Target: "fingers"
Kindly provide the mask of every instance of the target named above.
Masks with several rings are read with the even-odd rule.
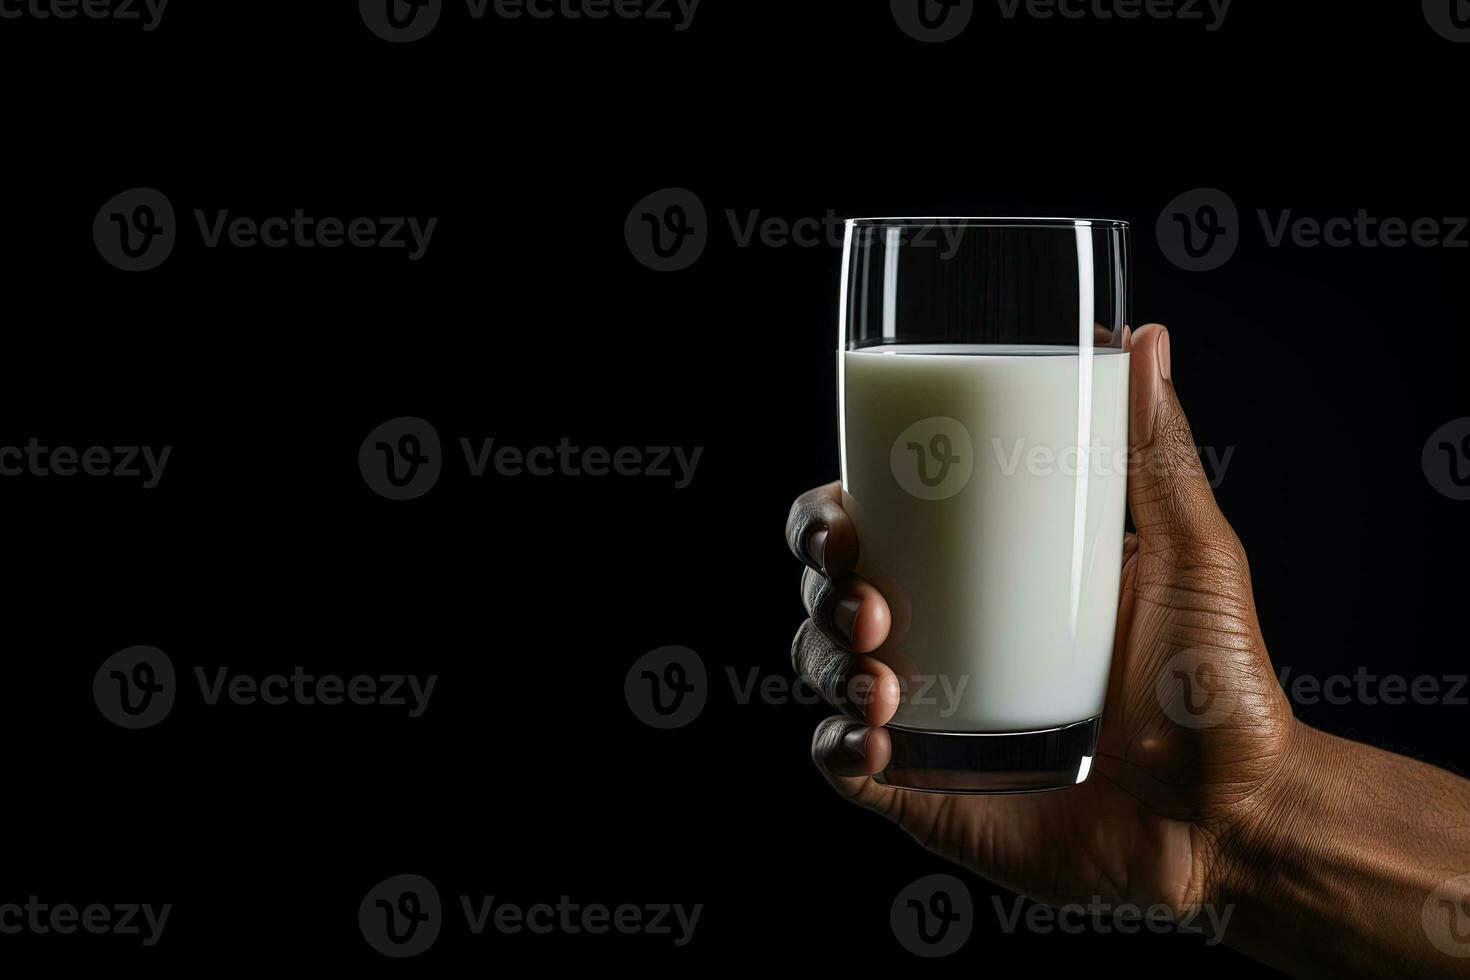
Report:
[[[931,825],[941,797],[909,792],[877,783],[871,776],[885,768],[891,756],[891,743],[884,725],[895,716],[901,694],[898,678],[889,667],[867,654],[884,643],[891,625],[891,612],[882,595],[870,583],[851,574],[857,563],[858,541],[855,527],[841,505],[841,483],[835,482],[803,494],[792,507],[785,532],[792,552],[809,567],[802,580],[802,599],[811,618],[803,623],[792,644],[792,661],[797,674],[824,699],[847,714],[829,718],[818,727],[811,746],[813,759],[835,788],[849,800],[905,824],[912,834],[916,825]]]
[[[815,731],[812,746],[813,761],[830,777],[843,778],[865,777],[882,771],[890,761],[891,747],[886,730],[865,725],[861,722],[842,716],[833,716],[824,720]]]
[[[866,726],[849,718],[834,716],[824,720],[815,731],[812,744],[812,760],[841,796],[897,823],[928,847],[935,841],[936,824],[947,802],[952,804],[954,797],[910,791],[878,783],[871,777],[885,768],[891,757],[891,743],[886,729]]]
[[[808,567],[802,578],[802,599],[810,617],[799,629],[792,643],[792,663],[799,676],[828,703],[869,724],[882,725],[894,716],[901,689],[894,671],[867,654],[881,646],[889,632],[891,617],[889,608],[879,591],[866,581],[850,574],[858,556],[856,530],[841,504],[841,485],[835,482],[801,495],[791,509],[786,530],[789,547]]]
[[[1135,527],[1145,537],[1159,533],[1206,538],[1228,527],[1216,504],[1187,419],[1179,402],[1172,382],[1171,339],[1168,330],[1159,324],[1149,324],[1130,334],[1126,341],[1131,352],[1129,441],[1130,461],[1128,484],[1129,507]]]
[[[898,679],[891,669],[871,656],[851,653],[836,644],[808,618],[799,629],[792,644],[792,664],[801,679],[831,705],[870,725],[882,725],[890,721],[897,709],[901,691]]]
[[[866,653],[877,649],[887,637],[890,628],[891,616],[887,603],[875,587],[857,576],[851,576],[836,582],[808,568],[802,575],[802,597],[806,610],[817,627],[838,644],[856,653]]]
[[[841,504],[841,483],[834,482],[802,494],[793,505],[787,519],[786,534],[788,544],[794,554],[809,567],[834,579],[842,578],[851,573],[857,562],[858,544],[856,530]]]

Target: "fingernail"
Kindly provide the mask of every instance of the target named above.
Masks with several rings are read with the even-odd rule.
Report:
[[[872,729],[865,726],[851,728],[842,738],[842,744],[844,752],[853,761],[860,764],[866,762],[866,745]]]
[[[823,527],[811,534],[806,541],[806,549],[808,556],[814,564],[815,568],[825,574],[826,568],[824,561],[825,544],[828,534],[828,529]]]
[[[1123,329],[1122,336],[1121,347],[1123,351],[1131,351],[1132,343],[1131,327],[1125,325]]]
[[[1165,329],[1157,343],[1157,355],[1160,374],[1164,381],[1171,381],[1170,333]]]
[[[846,644],[850,645],[853,640],[853,630],[856,617],[861,605],[862,599],[855,597],[849,597],[841,600],[832,607],[831,616],[832,625]]]

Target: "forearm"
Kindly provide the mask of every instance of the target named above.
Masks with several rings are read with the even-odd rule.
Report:
[[[1297,723],[1286,760],[1266,793],[1242,805],[1243,819],[1223,838],[1210,901],[1233,912],[1225,941],[1255,957],[1298,976],[1470,976],[1470,896],[1470,781],[1426,764],[1322,733]],[[1431,929],[1443,944],[1463,950],[1459,958],[1441,950],[1430,937]],[[1463,904],[1462,909],[1443,906],[1440,898]]]

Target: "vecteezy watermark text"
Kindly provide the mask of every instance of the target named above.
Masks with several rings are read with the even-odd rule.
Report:
[[[1403,704],[1461,706],[1470,705],[1470,697],[1466,693],[1470,675],[1417,675],[1410,677],[1395,673],[1377,674],[1364,665],[1359,665],[1353,674],[1336,673],[1323,676],[1310,673],[1295,673],[1291,666],[1283,666],[1278,673],[1278,682],[1294,703],[1308,706],[1322,703],[1338,706],[1349,704],[1398,706]]]
[[[1351,215],[1341,214],[1322,218],[1303,215],[1291,209],[1255,210],[1266,247],[1395,249],[1404,247],[1457,249],[1470,248],[1470,216],[1376,216],[1361,208]],[[1161,250],[1172,263],[1187,271],[1209,271],[1224,265],[1234,254],[1244,236],[1244,225],[1233,199],[1219,188],[1198,188],[1179,195],[1163,207],[1156,224],[1156,236]]]
[[[96,935],[141,936],[141,944],[146,947],[153,947],[159,942],[173,907],[169,902],[156,907],[152,904],[126,903],[111,904],[93,903],[78,907],[75,903],[44,903],[38,895],[30,895],[25,903],[0,903],[0,935],[30,934],[35,935],[67,935],[82,932]]]
[[[993,437],[991,441],[1001,475],[1011,477],[1024,470],[1027,475],[1044,477],[1060,474],[1068,478],[1084,474],[1102,477],[1127,475],[1131,455],[1130,448],[1124,445],[1107,445],[1096,438],[1085,453],[1075,446],[1067,446],[1059,450],[1049,446],[1031,443],[1022,437],[1012,440],[1009,446],[1000,438]],[[1195,446],[1210,487],[1215,489],[1221,486],[1237,447]]]
[[[385,674],[343,676],[338,674],[310,672],[300,664],[287,671],[256,673],[234,670],[227,666],[192,668],[202,705],[210,708],[227,703],[241,708],[295,705],[303,707],[351,705],[401,710],[411,719],[421,717],[426,711],[439,675]],[[181,692],[170,657],[156,647],[141,645],[120,650],[101,663],[93,678],[93,698],[103,716],[123,729],[151,728],[168,716]]]
[[[1186,23],[1202,23],[1206,32],[1215,32],[1223,26],[1233,0],[996,0],[1002,17],[1011,21],[1023,14],[1031,19],[1046,20],[1057,18],[1072,20],[1090,19],[1099,21],[1148,19],[1159,20],[1173,20]]]
[[[1046,478],[1058,475],[1072,479],[1084,474],[1101,478],[1126,476],[1132,461],[1130,446],[1123,443],[1107,443],[1095,437],[1085,450],[1075,445],[1057,447],[1019,437],[1008,440],[995,436],[990,440],[995,462],[977,457],[968,427],[952,417],[935,416],[919,420],[902,430],[890,447],[890,469],[897,483],[909,494],[921,500],[944,500],[965,490],[977,465],[1008,478],[1020,476]],[[1235,447],[1196,446],[1196,450],[1211,489],[1220,487],[1235,453]]]
[[[1280,210],[1274,217],[1264,208],[1257,212],[1266,243],[1273,248],[1281,247],[1289,236],[1291,244],[1303,248],[1327,247],[1396,248],[1408,246],[1423,248],[1441,247],[1458,249],[1470,247],[1470,238],[1465,234],[1470,218],[1453,216],[1408,218],[1371,216],[1365,209],[1358,209],[1352,217],[1338,216],[1320,220],[1303,216],[1294,217],[1291,209]]]
[[[701,0],[465,0],[466,12],[472,22],[481,22],[488,14],[503,21],[601,21],[611,19],[625,21],[637,20],[670,25],[676,34],[691,28]],[[359,0],[359,9],[363,22],[374,35],[393,43],[408,43],[427,37],[438,23],[446,6],[445,0]]]
[[[1379,674],[1360,664],[1354,673],[1314,674],[1283,666],[1276,675],[1279,685],[1293,703],[1304,706],[1361,704],[1366,706],[1435,705],[1462,707],[1470,703],[1470,675],[1462,674],[1407,676],[1393,673]],[[1183,728],[1208,729],[1233,720],[1241,703],[1241,691],[1230,682],[1231,670],[1228,657],[1218,651],[1191,647],[1172,656],[1157,676],[1155,687],[1157,700],[1165,715]]]
[[[195,208],[192,212],[200,243],[207,250],[263,248],[267,249],[330,250],[342,248],[402,253],[410,261],[418,261],[426,255],[439,218],[408,216],[319,216],[297,207],[288,214],[241,215],[228,208]],[[142,187],[123,191],[104,203],[93,220],[93,238],[99,253],[110,265],[128,272],[148,271],[161,265],[173,251],[181,232],[171,200],[157,189]]]
[[[1014,21],[1022,17],[1038,21],[1061,20],[1132,21],[1142,19],[1180,22],[1186,24],[1203,24],[1207,33],[1215,32],[1224,25],[1232,0],[995,0],[997,11],[1004,21]],[[890,0],[891,13],[898,26],[910,37],[923,43],[941,43],[955,39],[965,32],[975,14],[977,0]]]
[[[704,907],[702,903],[687,907],[680,903],[620,904],[614,908],[600,903],[580,904],[562,894],[554,906],[549,903],[520,904],[496,900],[496,896],[484,896],[472,901],[471,896],[462,895],[460,901],[470,932],[478,936],[490,928],[499,933],[511,935],[523,932],[539,935],[558,933],[570,935],[585,933],[596,935],[611,931],[626,935],[641,934],[671,937],[674,946],[683,947],[691,941]]]
[[[666,730],[684,727],[698,718],[709,701],[712,686],[703,659],[689,647],[673,645],[655,649],[636,659],[625,675],[624,694],[632,715],[651,727]],[[867,705],[874,695],[871,678],[861,674],[851,677],[842,688],[820,694],[803,678],[764,672],[758,666],[741,670],[728,665],[722,671],[734,704],[743,707],[757,703],[770,706],[827,704],[839,708]],[[971,676],[967,675],[903,674],[898,675],[900,704],[938,708],[938,717],[949,718],[959,710]]]
[[[1144,930],[1155,934],[1180,933],[1206,936],[1205,945],[1214,946],[1222,941],[1234,910],[1233,904],[1220,908],[1208,903],[1179,915],[1162,903],[1145,906],[1127,902],[1111,902],[1094,895],[1086,903],[1072,902],[1054,906],[1031,902],[1017,895],[1007,904],[999,895],[991,898],[999,929],[1009,935],[1023,930],[1042,935],[1058,932],[1074,936],[1085,932],[1134,934]],[[963,947],[973,931],[976,916],[972,896],[963,881],[953,875],[937,874],[919,878],[900,891],[890,907],[890,923],[894,936],[905,949],[918,956],[936,958],[951,955]]]
[[[160,25],[169,0],[0,0],[0,19],[7,20],[31,19],[40,21],[53,20],[69,21],[81,17],[92,20],[109,20],[124,23],[138,22],[144,32],[151,32]]]
[[[150,446],[92,446],[80,449],[70,446],[47,446],[32,436],[24,446],[0,446],[0,477],[110,477],[126,479],[141,479],[142,489],[152,489],[159,484],[173,448],[165,445],[157,449]]]
[[[1079,934],[1085,932],[1135,934],[1142,930],[1157,934],[1176,932],[1206,936],[1205,945],[1214,946],[1222,941],[1235,907],[1229,903],[1220,909],[1208,903],[1178,917],[1167,905],[1159,903],[1145,907],[1132,903],[1111,903],[1095,895],[1086,903],[1067,903],[1056,907],[1028,902],[1019,895],[1013,899],[1008,913],[1000,896],[992,896],[992,902],[1002,931],[1012,935],[1024,926],[1026,931],[1042,934],[1058,931],[1068,934]]]
[[[625,219],[624,234],[629,252],[639,263],[655,271],[670,272],[689,268],[700,258],[710,242],[713,228],[704,203],[694,192],[684,188],[666,188],[647,195],[634,204]],[[725,209],[724,220],[735,248],[842,248],[845,242],[846,221],[829,208],[821,215],[786,216],[765,214],[761,209]],[[885,238],[859,242],[861,246],[886,247],[890,242],[910,248],[936,248],[942,261],[956,257],[965,228],[961,222],[939,220],[932,223],[905,228],[884,229]]]
[[[686,946],[692,940],[704,907],[703,903],[623,903],[612,906],[598,902],[582,903],[562,894],[555,902],[519,903],[492,895],[460,894],[457,901],[468,934],[477,937],[492,931],[504,936],[534,935],[643,935],[668,938],[676,948]],[[359,906],[359,925],[366,942],[375,950],[394,959],[416,956],[430,948],[439,936],[448,918],[436,886],[421,875],[398,875],[383,880],[368,891]]]
[[[462,436],[458,441],[468,476],[477,480],[492,474],[507,478],[646,478],[670,481],[675,490],[685,490],[692,482],[703,452],[703,446],[654,445],[609,447],[596,445],[582,446],[563,436],[556,444],[524,446],[500,443],[493,437],[473,439]],[[359,447],[359,468],[366,484],[378,494],[392,500],[411,500],[426,494],[438,480],[446,458],[436,429],[424,419],[409,416],[390,420],[371,431]]]
[[[564,436],[555,446],[541,445],[528,448],[503,444],[497,448],[493,438],[480,439],[477,445],[466,439],[459,440],[471,476],[481,477],[491,468],[500,476],[511,477],[525,475],[544,477],[559,475],[570,477],[586,476],[599,477],[613,475],[632,477],[642,476],[672,479],[675,490],[689,487],[703,450],[701,445],[688,450],[682,446],[625,446],[612,450],[600,446],[580,447]]]
[[[251,248],[259,245],[269,248],[336,248],[343,245],[359,248],[408,249],[406,257],[411,262],[424,257],[439,219],[431,216],[424,221],[415,216],[371,218],[314,217],[297,207],[290,216],[270,216],[263,218],[232,216],[228,209],[217,209],[211,218],[203,208],[193,211],[204,246],[213,249],[225,244],[237,248]]]

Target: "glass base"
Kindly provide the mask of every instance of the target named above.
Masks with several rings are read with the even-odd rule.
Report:
[[[1052,729],[1015,733],[946,733],[887,728],[892,748],[890,764],[874,778],[878,783],[912,790],[951,794],[992,794],[1048,791],[1078,784],[1086,780],[1096,750],[1100,721],[1100,717]]]

